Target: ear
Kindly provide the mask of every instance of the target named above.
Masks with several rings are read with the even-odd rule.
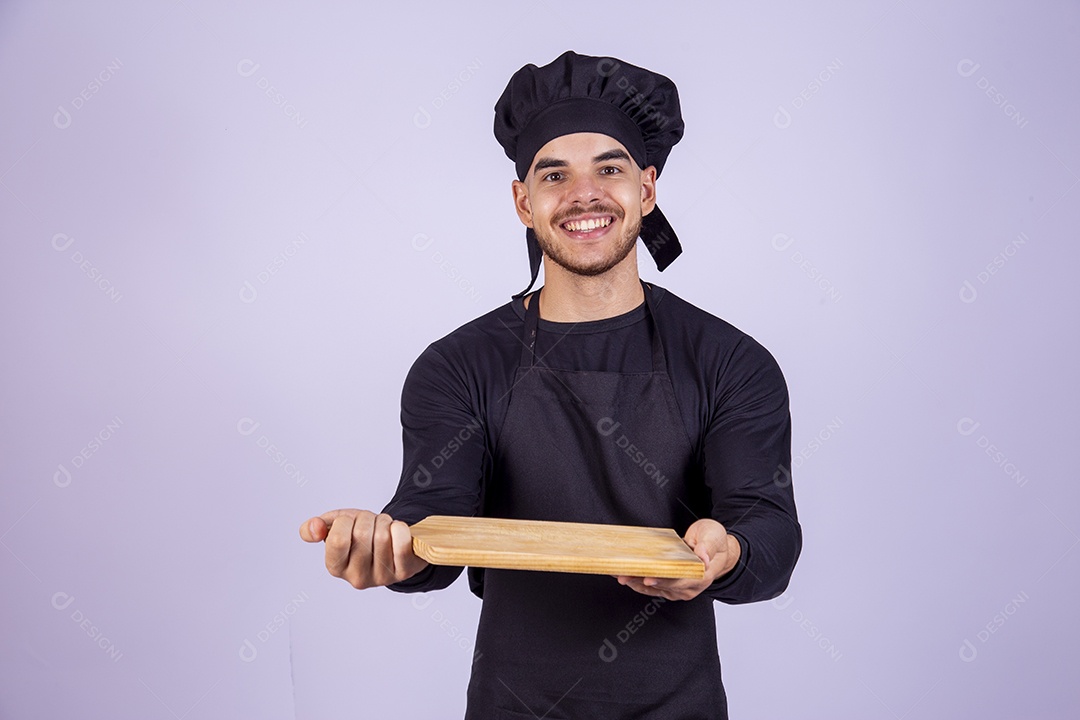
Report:
[[[522,182],[516,179],[512,181],[512,191],[515,210],[522,223],[527,227],[532,228],[533,224],[531,206],[528,195],[528,187]]]
[[[642,170],[641,176],[641,212],[642,216],[648,215],[656,205],[656,167],[651,165]]]

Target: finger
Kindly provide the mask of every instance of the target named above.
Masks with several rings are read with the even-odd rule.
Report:
[[[327,527],[330,527],[336,519],[346,516],[353,517],[366,511],[354,508],[344,508],[329,511],[320,515],[319,519],[323,520]]]
[[[671,579],[666,579],[651,577],[620,576],[620,583],[624,580],[631,581],[640,586],[652,588],[657,587],[661,589],[678,581]]]
[[[336,577],[343,577],[348,566],[352,547],[352,535],[355,516],[342,515],[333,522],[326,535],[325,565],[330,574]]]
[[[390,528],[392,518],[387,514],[381,513],[375,517],[372,532],[372,582],[377,585],[386,585],[394,582],[394,561],[392,539]]]
[[[619,581],[631,589],[642,594],[651,595],[657,594],[657,589],[644,583],[645,578],[629,576],[625,576]]]
[[[328,526],[320,517],[313,517],[306,521],[301,525],[299,530],[301,538],[306,542],[312,543],[321,541],[325,538],[328,531]]]
[[[656,597],[661,597],[668,600],[681,600],[694,598],[703,591],[709,584],[696,580],[681,578],[625,578],[629,581],[626,584],[639,593]]]
[[[362,512],[356,516],[352,529],[352,547],[349,558],[349,564],[343,577],[357,589],[370,587],[374,584],[372,576],[372,544],[374,532],[375,516],[372,512]]]
[[[642,585],[650,589],[660,592],[677,592],[683,590],[692,583],[686,579],[658,578],[644,578]]]

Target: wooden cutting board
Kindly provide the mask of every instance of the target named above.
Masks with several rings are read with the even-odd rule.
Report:
[[[432,564],[459,566],[666,578],[704,578],[704,564],[672,529],[614,525],[475,517],[455,517],[434,515],[411,526],[414,553]]]

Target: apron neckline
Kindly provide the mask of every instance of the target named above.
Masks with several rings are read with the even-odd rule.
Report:
[[[631,315],[641,312],[648,318],[652,352],[652,372],[666,373],[667,368],[665,354],[659,333],[655,316],[654,300],[652,296],[652,286],[639,279],[642,285],[645,301],[626,313],[610,318],[574,323],[558,323],[550,321],[542,321],[539,317],[539,299],[543,286],[531,294],[532,299],[525,311],[519,368],[536,368],[535,344],[537,332],[541,322],[559,326],[567,326],[565,334],[569,334],[575,326],[604,322],[620,318],[627,318]],[[619,324],[607,329],[612,330],[625,325]],[[635,319],[624,324],[628,325],[638,321]],[[523,297],[520,302],[525,302]]]

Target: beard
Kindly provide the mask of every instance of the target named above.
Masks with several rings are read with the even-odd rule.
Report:
[[[577,257],[572,246],[558,235],[559,226],[579,213],[569,213],[554,220],[555,231],[550,233],[546,228],[534,227],[534,232],[542,252],[556,264],[570,272],[584,276],[597,276],[609,271],[625,259],[634,249],[641,230],[641,219],[624,229],[623,235],[615,239],[613,244],[599,258],[589,259]],[[597,207],[591,208],[592,212],[611,214],[621,223],[625,214],[618,208]]]

